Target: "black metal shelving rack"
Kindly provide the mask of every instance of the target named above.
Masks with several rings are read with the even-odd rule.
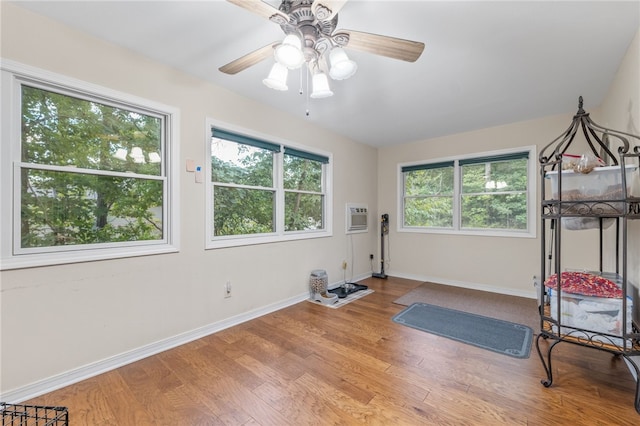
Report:
[[[21,426],[69,426],[69,419],[68,410],[66,407],[52,406],[28,405],[22,404],[11,404],[0,401],[0,412],[2,420],[2,425]]]
[[[540,332],[536,340],[536,348],[547,377],[540,382],[547,388],[553,384],[552,363],[552,351],[557,344],[564,342],[605,351],[624,358],[636,379],[636,387],[634,401],[636,412],[640,412],[640,326],[632,320],[631,330],[627,326],[627,296],[630,290],[628,271],[629,267],[628,244],[629,220],[640,219],[640,197],[632,197],[627,189],[631,182],[626,181],[626,165],[638,165],[640,158],[639,136],[606,128],[593,122],[583,108],[583,100],[580,96],[578,110],[567,130],[541,150],[539,155],[541,192],[541,274],[542,281],[556,273],[555,289],[557,301],[552,314],[549,299],[549,290],[543,286],[539,294]],[[562,222],[563,218],[597,220],[599,232],[599,274],[614,277],[621,286],[622,332],[617,336],[563,323],[562,306],[562,289],[560,283],[564,266],[562,262]],[[591,152],[609,164],[620,167],[621,191],[613,195],[609,194],[600,198],[563,199],[562,184],[563,156],[577,136],[584,139]],[[612,250],[615,255],[614,271],[605,271],[602,254],[607,250]],[[556,173],[555,194],[551,196],[546,189],[549,172]],[[552,340],[545,350],[540,346],[541,340]],[[605,230],[604,220],[612,221],[616,224]],[[615,237],[605,238],[605,232],[615,232]],[[615,247],[610,246],[615,239]]]

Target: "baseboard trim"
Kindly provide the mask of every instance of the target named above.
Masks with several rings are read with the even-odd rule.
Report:
[[[190,342],[209,335],[301,302],[309,298],[309,293],[305,292],[296,296],[189,331],[92,363],[80,367],[0,394],[0,400],[9,403],[19,403],[95,376],[156,354]],[[535,293],[531,294],[525,292],[504,290],[504,288],[493,287],[480,284],[450,280],[444,278],[401,273],[396,271],[391,271],[387,274],[396,277],[421,281],[427,281],[471,289],[479,290],[524,297],[535,298]],[[372,276],[368,274],[363,274],[352,278],[351,282],[357,282]],[[327,285],[330,289],[344,284],[344,280]]]
[[[177,335],[80,367],[3,393],[0,397],[0,401],[11,403],[19,403],[53,391],[148,357],[223,330],[309,299],[309,292],[305,293],[238,315]]]
[[[391,271],[387,273],[392,276],[419,281],[424,281],[475,290],[485,291],[505,295],[507,295],[537,299],[537,292],[535,288],[530,292],[508,289],[501,287],[489,286],[484,284],[452,280],[440,277],[402,273],[397,271]]]

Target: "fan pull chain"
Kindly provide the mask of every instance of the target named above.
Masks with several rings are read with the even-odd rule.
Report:
[[[306,93],[306,116],[308,117],[310,113],[309,106],[309,80],[310,70],[308,70],[308,71],[306,74],[306,88],[307,86]]]
[[[299,79],[300,83],[299,94],[302,95],[303,93],[303,72],[304,66],[300,67],[300,77]]]

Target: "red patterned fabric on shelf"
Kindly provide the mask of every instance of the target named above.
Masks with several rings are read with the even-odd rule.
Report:
[[[561,286],[562,292],[589,296],[611,298],[622,298],[622,289],[612,281],[601,276],[582,272],[562,272],[561,277]],[[557,274],[553,274],[545,280],[544,285],[555,290],[557,286]]]

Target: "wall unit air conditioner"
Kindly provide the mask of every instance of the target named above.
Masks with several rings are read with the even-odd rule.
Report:
[[[364,204],[347,203],[346,208],[346,232],[349,233],[368,232],[368,206]]]

